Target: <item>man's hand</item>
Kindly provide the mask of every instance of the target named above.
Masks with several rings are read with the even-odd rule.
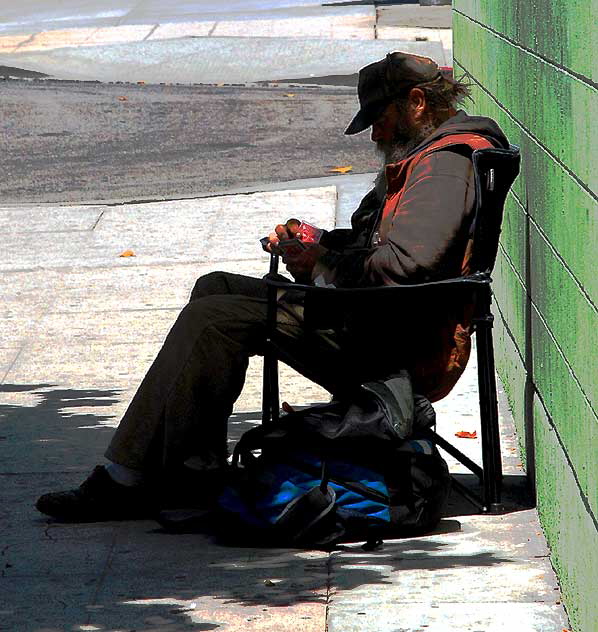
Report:
[[[282,241],[295,238],[299,230],[302,221],[292,218],[284,224],[280,224],[276,226],[274,231],[268,235],[268,239],[267,244],[263,246],[264,250],[276,254],[283,254],[277,250],[279,242]]]
[[[266,243],[262,247],[268,252],[280,255],[289,272],[297,282],[304,283],[310,283],[313,268],[318,259],[326,250],[325,248],[316,243],[307,243],[305,249],[299,252],[294,248],[292,254],[284,251],[279,247],[279,242],[296,238],[301,239],[300,229],[302,224],[300,220],[291,217],[285,224],[280,224],[276,226],[274,231],[268,236]]]
[[[286,266],[288,271],[298,283],[310,284],[312,280],[312,272],[315,265],[320,256],[327,250],[318,244],[311,244],[301,254],[292,257],[284,256],[282,260]]]

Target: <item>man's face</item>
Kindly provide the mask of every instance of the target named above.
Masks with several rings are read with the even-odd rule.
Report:
[[[384,152],[384,149],[394,141],[395,132],[400,118],[396,105],[392,102],[385,110],[379,119],[372,124],[371,140],[375,142],[379,151]]]
[[[421,138],[420,129],[409,114],[407,107],[399,108],[396,103],[392,103],[386,109],[382,115],[372,126],[371,139],[376,143],[377,149],[384,157],[387,163],[396,161],[400,159],[404,149],[412,147],[414,142],[418,143]]]

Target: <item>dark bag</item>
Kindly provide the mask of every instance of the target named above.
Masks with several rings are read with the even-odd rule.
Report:
[[[235,525],[230,532],[244,533],[247,539],[280,546],[328,546],[343,541],[366,541],[371,544],[385,538],[417,534],[433,529],[438,522],[450,488],[450,480],[447,466],[431,441],[418,437],[418,428],[434,423],[434,410],[424,397],[414,399],[408,374],[402,373],[383,381],[364,384],[350,401],[335,401],[287,414],[277,423],[251,429],[242,436],[233,453],[233,470],[237,472],[236,482],[225,489],[219,503]]]

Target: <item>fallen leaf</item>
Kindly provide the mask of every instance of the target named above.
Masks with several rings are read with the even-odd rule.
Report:
[[[295,93],[286,93],[282,96],[289,98],[291,98],[295,97]]]
[[[136,256],[133,250],[129,249],[127,249],[120,254],[119,257],[134,257]]]
[[[118,99],[120,101],[128,101],[128,97],[126,96],[119,96]]]
[[[459,431],[455,433],[455,437],[456,436],[460,438],[466,438],[473,439],[477,438],[477,431],[470,432],[466,431]]]
[[[336,173],[343,174],[352,171],[352,166],[350,165],[348,166],[340,166],[334,167],[329,170],[332,173]]]

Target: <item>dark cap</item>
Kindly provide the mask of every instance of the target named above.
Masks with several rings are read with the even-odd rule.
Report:
[[[345,134],[349,135],[358,133],[366,129],[378,119],[390,103],[409,88],[438,79],[442,76],[441,70],[436,62],[429,58],[400,52],[393,52],[386,55],[385,59],[370,64],[359,71],[358,90],[360,109],[347,128]]]

